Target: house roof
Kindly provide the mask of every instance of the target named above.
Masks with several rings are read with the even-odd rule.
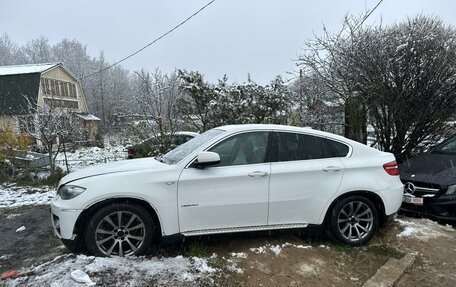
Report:
[[[42,64],[32,64],[8,66],[0,66],[0,115],[17,115],[28,114],[27,107],[28,101],[34,105],[37,103],[40,83],[41,74],[58,66],[64,68],[73,78],[74,76],[65,69],[61,63],[44,63]]]
[[[43,64],[32,64],[22,65],[4,66],[0,66],[0,76],[7,75],[29,74],[34,73],[42,73],[58,65],[60,65],[60,63],[45,63]]]
[[[0,75],[0,115],[19,115],[28,114],[27,109],[28,100],[35,105],[37,102],[41,74],[37,72],[35,73],[4,75]]]

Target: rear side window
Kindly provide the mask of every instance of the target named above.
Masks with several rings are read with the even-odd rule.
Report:
[[[332,157],[343,157],[347,156],[349,151],[349,147],[347,145],[343,144],[342,143],[327,139],[323,139],[326,143],[331,151]]]
[[[288,161],[303,160],[318,159],[336,157],[345,157],[348,153],[349,149],[347,145],[328,139],[315,136],[295,133],[277,132],[275,135],[275,155],[274,157],[275,161]]]

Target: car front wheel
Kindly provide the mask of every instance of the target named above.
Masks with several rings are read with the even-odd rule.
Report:
[[[378,227],[378,212],[374,204],[367,198],[360,196],[350,196],[338,202],[331,213],[330,222],[330,231],[333,238],[342,243],[355,246],[357,245],[361,245],[369,241],[375,233]]]
[[[145,253],[152,241],[154,234],[154,224],[149,213],[143,207],[124,203],[116,203],[104,207],[99,210],[90,218],[86,227],[84,237],[87,248],[92,254],[99,256],[137,256]]]

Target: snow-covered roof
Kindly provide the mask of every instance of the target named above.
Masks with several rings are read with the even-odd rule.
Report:
[[[46,63],[44,64],[32,64],[22,65],[4,66],[0,66],[0,76],[5,75],[29,74],[36,73],[42,73],[60,64],[58,63]]]
[[[102,120],[94,115],[90,114],[86,114],[80,113],[82,114],[78,114],[76,115],[84,120],[99,121]]]

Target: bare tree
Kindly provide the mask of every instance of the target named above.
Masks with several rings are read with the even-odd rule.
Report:
[[[293,124],[312,127],[313,128],[338,134],[344,134],[344,103],[339,96],[335,95],[320,79],[313,74],[303,74],[301,70],[299,79],[298,79],[292,83],[291,88],[293,92],[295,105],[294,108],[294,112],[291,119],[290,119]]]
[[[307,53],[301,56],[299,63],[308,73],[312,73],[344,102],[347,129],[344,135],[362,142],[366,142],[366,122],[370,123],[374,130],[378,146],[383,150],[393,152],[399,160],[434,142],[445,133],[446,127],[445,122],[456,112],[456,99],[454,95],[456,87],[456,33],[453,27],[446,26],[438,19],[419,16],[399,24],[387,27],[377,26],[360,27],[353,19],[346,18],[344,28],[341,33],[335,34],[325,33],[325,37],[319,37],[309,42]]]
[[[384,28],[378,27],[369,29],[358,35],[353,51],[355,66],[351,76],[357,83],[357,90],[364,95],[369,115],[369,121],[373,127],[380,148],[394,153],[399,160],[433,143],[446,134],[448,126],[445,122],[452,116],[456,115],[456,36],[456,31],[453,27],[444,25],[440,19],[422,16],[417,16],[395,25]]]
[[[9,65],[21,64],[26,62],[25,56],[24,54],[17,44],[13,43],[10,39],[6,33],[4,33],[0,38],[0,66]]]
[[[180,116],[177,112],[176,105],[177,99],[182,96],[179,89],[180,83],[179,79],[175,73],[164,75],[158,70],[151,74],[142,70],[135,73],[136,76],[134,88],[134,101],[138,103],[137,107],[143,119],[141,127],[145,129],[141,132],[143,137],[145,132],[148,134],[144,137],[155,137],[159,142],[159,148],[158,152],[162,153],[166,151],[171,147],[172,139],[180,124],[179,120]]]
[[[48,40],[45,36],[41,35],[39,38],[30,40],[22,49],[29,63],[44,63],[53,61],[51,54],[51,48]]]
[[[356,88],[357,83],[353,78],[351,74],[355,65],[352,48],[354,44],[354,37],[362,31],[361,25],[366,18],[369,12],[359,18],[346,16],[341,29],[338,33],[331,33],[324,26],[323,31],[323,36],[318,36],[306,42],[306,48],[303,54],[299,56],[297,63],[304,75],[312,77],[324,85],[329,92],[338,97],[338,101],[342,102],[345,110],[345,122],[344,135],[349,138],[366,143],[367,139],[367,111],[362,97]]]
[[[38,106],[36,102],[32,101],[28,97],[24,95],[27,103],[26,114],[22,116],[15,116],[21,125],[21,129],[25,131],[27,135],[31,136],[37,143],[40,146],[47,152],[51,168],[51,172],[55,170],[55,160],[59,152],[65,152],[65,160],[68,172],[68,165],[66,155],[66,147],[65,142],[70,139],[74,140],[81,137],[83,134],[83,130],[78,125],[74,114],[59,108],[52,107],[48,105]]]

